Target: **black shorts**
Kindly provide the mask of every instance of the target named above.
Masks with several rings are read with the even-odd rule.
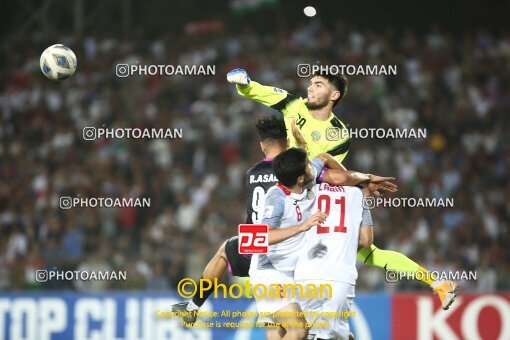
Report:
[[[238,246],[239,244],[238,240],[238,236],[234,236],[226,241],[225,248],[229,271],[233,276],[244,277],[248,277],[251,259],[251,254],[239,254]]]

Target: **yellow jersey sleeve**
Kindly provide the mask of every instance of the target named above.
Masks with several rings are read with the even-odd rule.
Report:
[[[236,85],[237,91],[240,95],[253,100],[270,107],[282,113],[284,117],[289,118],[295,116],[305,104],[305,101],[301,98],[295,95],[291,94],[284,90],[276,87],[266,86],[252,80],[249,84],[244,86]]]

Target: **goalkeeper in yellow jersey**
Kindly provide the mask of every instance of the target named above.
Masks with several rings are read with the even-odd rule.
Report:
[[[350,144],[350,139],[343,123],[333,114],[332,110],[345,95],[348,85],[347,78],[343,76],[312,76],[308,90],[308,95],[306,99],[301,98],[277,87],[265,86],[250,80],[245,70],[237,69],[228,73],[227,78],[229,82],[235,83],[239,94],[273,108],[282,113],[287,127],[288,132],[293,121],[300,134],[304,137],[309,158],[312,158],[321,153],[330,153],[339,163],[346,157]],[[290,146],[298,146],[295,138],[291,138]]]
[[[348,88],[348,79],[342,75],[333,75],[318,73],[312,76],[307,91],[307,99],[302,98],[277,87],[265,86],[251,80],[246,71],[242,69],[235,69],[227,74],[227,81],[236,84],[237,92],[243,96],[254,100],[272,108],[282,113],[288,131],[295,129],[294,136],[291,140],[291,146],[299,145],[306,148],[310,159],[321,153],[329,153],[339,162],[343,161],[349,151],[350,143],[349,135],[344,124],[333,114],[332,110],[345,95]],[[370,247],[361,249],[358,253],[358,259],[363,262],[390,271],[394,271],[413,275],[431,287],[441,300],[442,308],[447,310],[455,299],[458,286],[454,281],[434,281],[429,272],[403,254],[398,252],[380,249],[374,245]]]

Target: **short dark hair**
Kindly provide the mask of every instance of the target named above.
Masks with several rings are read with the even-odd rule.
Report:
[[[285,124],[284,120],[276,118],[275,116],[271,116],[267,117],[260,118],[257,122],[256,127],[261,141],[263,142],[268,140],[268,139],[280,142],[286,142],[287,138],[287,133]]]
[[[272,163],[272,167],[275,175],[281,184],[287,187],[293,186],[297,183],[298,177],[306,174],[306,167],[308,163],[307,152],[300,148],[293,147],[281,153],[275,157]]]
[[[333,108],[337,105],[340,100],[344,98],[348,90],[348,79],[345,75],[341,74],[331,74],[325,71],[316,71],[313,76],[319,76],[324,78],[328,80],[329,83],[333,85],[336,89],[340,91],[340,97],[336,100],[334,101]]]

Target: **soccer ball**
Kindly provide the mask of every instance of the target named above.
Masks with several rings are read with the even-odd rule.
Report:
[[[44,75],[51,80],[62,80],[68,78],[74,74],[77,66],[77,60],[73,51],[65,45],[60,44],[56,44],[47,48],[42,54],[40,60],[40,67]]]

